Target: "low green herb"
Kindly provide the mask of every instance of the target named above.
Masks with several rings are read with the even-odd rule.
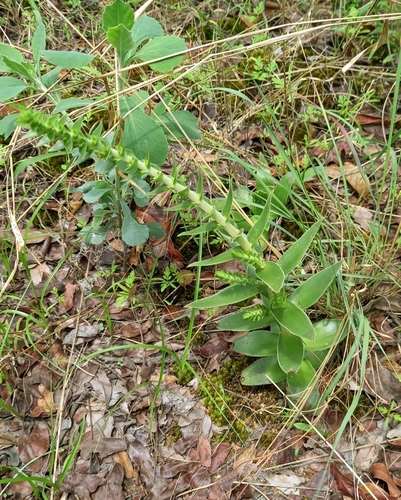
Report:
[[[226,198],[215,204],[204,196],[201,176],[196,192],[180,181],[178,169],[174,167],[170,176],[159,169],[167,154],[167,135],[198,137],[195,118],[181,112],[165,116],[166,104],[162,99],[154,111],[157,121],[145,113],[145,104],[149,97],[145,92],[119,98],[119,106],[124,125],[119,141],[116,134],[105,137],[100,124],[89,133],[82,131],[82,118],[74,122],[64,113],[67,105],[57,106],[52,115],[21,107],[14,124],[31,129],[30,135],[42,136],[41,145],[55,143],[54,148],[63,148],[78,161],[95,160],[95,170],[100,178],[81,187],[87,202],[96,202],[92,226],[84,232],[86,241],[100,244],[111,226],[120,228],[123,240],[128,245],[139,245],[151,236],[160,237],[159,228],[151,224],[139,224],[131,210],[131,201],[142,207],[148,200],[150,189],[147,178],[159,185],[157,192],[169,188],[183,200],[175,209],[195,207],[205,214],[205,223],[185,233],[195,236],[215,231],[230,244],[231,248],[214,258],[203,261],[198,265],[213,265],[237,259],[243,262],[245,270],[243,274],[216,272],[218,278],[230,285],[212,297],[196,300],[191,304],[192,308],[207,309],[231,305],[258,297],[259,304],[246,310],[240,310],[220,321],[219,329],[249,332],[233,342],[236,352],[260,358],[242,372],[242,382],[248,386],[284,382],[288,393],[294,402],[303,397],[311,407],[318,404],[320,395],[316,384],[318,370],[333,344],[338,343],[345,334],[338,320],[324,320],[312,324],[306,311],[322,297],[340,270],[341,264],[336,263],[310,277],[295,288],[290,277],[301,264],[320,227],[319,223],[314,224],[302,237],[295,241],[277,262],[265,262],[261,249],[270,229],[271,221],[282,213],[287,214],[286,201],[295,179],[291,171],[278,183],[267,177],[258,179],[264,193],[254,205],[253,225],[246,225],[234,209],[234,194],[231,186]],[[134,60],[147,61],[154,71],[170,71],[182,59],[183,42],[175,37],[164,37],[157,21],[143,17],[136,22],[129,6],[120,0],[116,0],[103,14],[103,27],[111,44],[115,47],[120,69],[118,88],[122,89],[124,82],[124,68]],[[3,61],[9,69],[16,68],[27,81],[31,65],[20,60],[23,56],[12,53],[17,60],[11,63],[9,57],[3,54]],[[36,58],[43,54],[54,64],[74,60],[74,56],[62,57],[39,48]],[[76,65],[86,55],[75,55]],[[289,162],[291,157],[285,154],[282,161]],[[115,19],[122,21],[116,26]]]

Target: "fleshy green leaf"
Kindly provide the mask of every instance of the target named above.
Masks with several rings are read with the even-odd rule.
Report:
[[[293,398],[298,399],[302,396],[303,391],[307,390],[314,378],[316,373],[309,361],[303,360],[302,364],[297,372],[292,372],[288,373],[287,377],[287,381],[290,393]]]
[[[341,324],[341,320],[337,319],[326,319],[318,322],[314,323],[315,337],[313,340],[308,339],[304,339],[304,343],[307,349],[314,352],[324,350],[330,348],[335,341],[338,343],[346,336],[348,330],[344,329],[339,335],[339,329]]]
[[[183,138],[188,138],[193,140],[197,140],[201,138],[201,135],[198,128],[196,117],[191,112],[184,110],[180,110],[160,116],[160,120],[162,125],[165,129],[166,134],[178,139]]]
[[[301,309],[305,310],[317,302],[331,284],[341,266],[341,262],[335,263],[337,264],[332,265],[312,276],[304,282],[293,292],[289,298],[289,300],[295,304]]]
[[[262,269],[256,271],[256,275],[276,293],[280,291],[284,283],[285,276],[283,271],[280,266],[273,262],[266,262],[265,267]]]
[[[269,196],[266,202],[262,212],[258,218],[256,222],[251,228],[248,233],[248,241],[253,245],[257,242],[262,235],[266,229],[270,221],[271,196]]]
[[[301,238],[294,242],[290,247],[278,261],[277,263],[283,270],[286,276],[302,261],[320,226],[320,222],[317,222],[303,234]]]
[[[233,201],[233,196],[232,183],[230,182],[228,194],[225,201],[223,206],[221,212],[223,216],[226,220],[228,219],[231,213]]]
[[[80,68],[89,64],[93,60],[94,56],[89,54],[79,52],[71,51],[44,50],[42,52],[43,57],[50,63],[65,69],[71,69]]]
[[[102,19],[102,26],[106,32],[110,29],[121,24],[122,25],[129,30],[133,27],[135,19],[135,15],[133,9],[126,3],[121,0],[115,0],[112,4],[106,7],[103,12]]]
[[[233,345],[233,350],[236,352],[251,356],[259,357],[277,354],[277,345],[279,337],[279,333],[266,330],[249,331],[247,334],[235,339]]]
[[[246,311],[242,310],[231,314],[221,319],[218,323],[218,329],[222,331],[224,330],[231,331],[249,331],[254,330],[260,328],[266,327],[274,321],[274,317],[270,314],[265,316],[260,319],[253,320],[249,318],[243,318],[244,312]]]
[[[135,246],[140,245],[144,243],[148,240],[149,236],[149,229],[146,225],[140,224],[133,218],[131,211],[126,203],[122,201],[120,201],[123,212],[123,221],[121,231],[123,240],[127,245],[131,246]]]
[[[303,338],[312,340],[315,336],[315,330],[307,315],[294,304],[287,299],[285,299],[282,307],[276,308],[272,307],[271,311],[277,323],[278,323],[286,330],[293,334]]]
[[[134,45],[134,41],[132,36],[132,32],[121,24],[120,25],[107,29],[107,39],[112,46],[116,49],[121,65],[125,66],[126,62],[125,57],[127,52],[133,49]]]
[[[214,257],[197,262],[192,263],[187,267],[202,266],[210,266],[228,262],[234,259],[233,255],[232,254],[232,249],[230,249]]]
[[[308,360],[313,368],[316,370],[320,367],[322,363],[325,359],[327,355],[328,351],[328,349],[320,351],[314,352],[313,352],[309,350],[305,350],[304,357],[304,359]]]
[[[28,87],[28,85],[19,79],[9,76],[0,77],[0,101],[4,102],[14,97]]]
[[[277,348],[277,356],[278,362],[282,370],[287,373],[297,371],[301,366],[304,356],[304,346],[301,338],[290,333],[281,333],[279,337]]]
[[[192,235],[190,236],[197,235],[207,233],[211,231],[213,231],[218,228],[218,223],[214,221],[211,221],[207,223],[190,230],[183,232],[180,233],[180,236],[186,235]]]
[[[152,61],[159,58],[165,57],[167,58],[157,62],[149,63],[150,67],[154,70],[165,73],[170,71],[182,61],[184,54],[178,55],[173,55],[186,50],[187,48],[184,40],[174,35],[170,36],[165,36],[152,39],[136,53],[135,58],[145,62]]]
[[[137,109],[126,118],[124,123],[123,140],[124,147],[134,152],[135,156],[141,160],[149,159],[150,162],[160,167],[167,158],[168,150],[168,143],[160,125],[156,123],[140,109]]]
[[[52,113],[53,114],[63,112],[69,109],[73,109],[82,107],[93,104],[97,101],[90,99],[70,98],[66,98],[59,102],[55,107]]]
[[[282,371],[278,363],[276,356],[268,356],[257,360],[251,365],[243,370],[241,376],[241,381],[243,385],[251,386],[266,385],[264,384],[278,383],[286,378],[286,373]]]
[[[205,309],[224,306],[231,304],[234,304],[252,297],[257,294],[257,290],[251,285],[232,285],[220,291],[215,295],[197,300],[188,305],[190,308]]]

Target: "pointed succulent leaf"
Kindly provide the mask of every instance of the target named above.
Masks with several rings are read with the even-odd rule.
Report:
[[[309,388],[315,377],[316,373],[310,362],[304,359],[300,367],[297,372],[292,372],[288,373],[287,377],[287,381],[289,390],[291,397],[297,400],[303,395],[303,392]]]
[[[277,349],[277,356],[278,362],[282,370],[287,373],[297,371],[301,366],[304,356],[304,346],[301,338],[288,332],[279,334]]]
[[[221,319],[218,323],[218,329],[221,331],[249,331],[254,330],[258,328],[263,328],[268,326],[274,321],[274,317],[270,314],[268,314],[258,319],[244,318],[244,311],[242,310],[231,314]]]
[[[251,285],[232,285],[220,291],[216,294],[212,296],[196,300],[189,305],[189,307],[199,309],[205,309],[224,306],[237,303],[250,298],[257,294],[257,290]]]
[[[330,349],[326,349],[321,351],[313,352],[309,350],[305,350],[304,357],[304,359],[308,360],[313,368],[316,370],[319,368],[325,359]]]
[[[106,187],[104,188],[97,188],[92,189],[86,193],[84,194],[83,198],[86,203],[93,203],[97,201],[103,197],[103,195],[113,190],[112,189],[111,187]]]
[[[153,110],[153,115],[158,117],[161,118],[163,114],[167,112],[169,103],[170,103],[172,99],[172,95],[163,95],[161,100],[155,106]]]
[[[317,302],[331,284],[341,266],[341,262],[337,262],[336,264],[332,265],[312,276],[304,282],[293,292],[289,298],[290,301],[296,304],[299,308],[305,310]]]
[[[133,9],[126,3],[121,0],[115,0],[113,3],[105,8],[102,15],[102,26],[106,33],[109,29],[119,25],[123,25],[126,29],[131,30],[134,24],[135,20],[135,15]]]
[[[272,306],[271,311],[277,323],[281,325],[287,331],[302,338],[310,339],[312,340],[315,336],[315,330],[307,315],[294,304],[287,299],[285,299],[282,307],[276,308]]]
[[[260,358],[248,367],[243,370],[241,376],[241,382],[243,385],[252,386],[264,385],[274,383],[278,383],[286,378],[286,374],[279,366],[276,356],[265,356],[267,357]]]
[[[270,221],[271,196],[269,196],[266,201],[265,205],[262,212],[259,216],[255,224],[251,228],[248,233],[248,241],[253,245],[257,242],[264,232],[268,226]]]
[[[256,274],[260,280],[264,282],[274,293],[279,293],[284,283],[285,277],[284,273],[280,266],[273,262],[265,262],[265,267],[256,271]]]
[[[188,267],[212,266],[215,265],[220,264],[231,261],[234,258],[232,253],[232,249],[230,249],[214,257],[197,262],[191,263]]]
[[[339,331],[342,323],[340,319],[325,319],[318,322],[314,323],[315,337],[313,340],[307,339],[303,339],[307,349],[313,352],[321,351],[330,348],[335,341],[337,344],[343,340],[347,334],[347,329],[343,328],[341,332]]]
[[[6,72],[10,72],[22,77],[32,83],[36,83],[38,79],[33,66],[30,62],[27,61],[19,62],[9,58],[7,56],[3,56],[3,61],[7,68]]]
[[[320,222],[317,222],[307,230],[298,240],[293,243],[290,247],[278,261],[278,265],[282,268],[285,274],[287,275],[297,266],[298,266],[305,256],[309,247],[313,240],[320,226]]]
[[[229,189],[229,190],[221,212],[224,218],[227,220],[231,213],[232,208],[233,198],[232,184],[230,182]]]
[[[259,330],[255,331],[251,331],[244,335],[235,339],[233,345],[233,351],[250,356],[259,357],[271,355],[275,355],[277,352],[277,345],[279,337],[279,333],[266,330]]]
[[[218,223],[214,221],[211,221],[207,223],[195,228],[194,229],[183,232],[180,233],[180,236],[187,235],[192,235],[190,236],[197,235],[207,233],[216,230],[218,227]]]

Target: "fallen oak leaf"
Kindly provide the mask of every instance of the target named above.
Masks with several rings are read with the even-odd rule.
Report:
[[[384,490],[378,485],[374,483],[366,483],[358,485],[359,498],[363,500],[396,500],[399,496],[393,496]]]
[[[199,461],[202,466],[209,468],[211,465],[211,446],[209,440],[203,435],[201,435],[199,439],[197,449],[199,456]]]
[[[357,497],[355,488],[353,480],[341,473],[337,467],[331,463],[330,470],[337,482],[338,487],[339,491],[345,495],[354,499]]]
[[[381,480],[386,483],[390,496],[397,498],[401,495],[401,491],[395,483],[392,476],[385,465],[381,463],[374,463],[371,467],[370,471],[373,478]]]

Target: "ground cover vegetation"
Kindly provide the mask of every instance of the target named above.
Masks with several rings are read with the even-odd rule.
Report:
[[[1,160],[0,294],[1,486],[3,498],[281,498],[317,498],[333,491],[352,497],[398,499],[399,427],[400,243],[399,88],[401,76],[400,7],[395,1],[302,2],[292,5],[267,1],[144,2],[24,1],[0,1],[2,40],[0,44]]]

